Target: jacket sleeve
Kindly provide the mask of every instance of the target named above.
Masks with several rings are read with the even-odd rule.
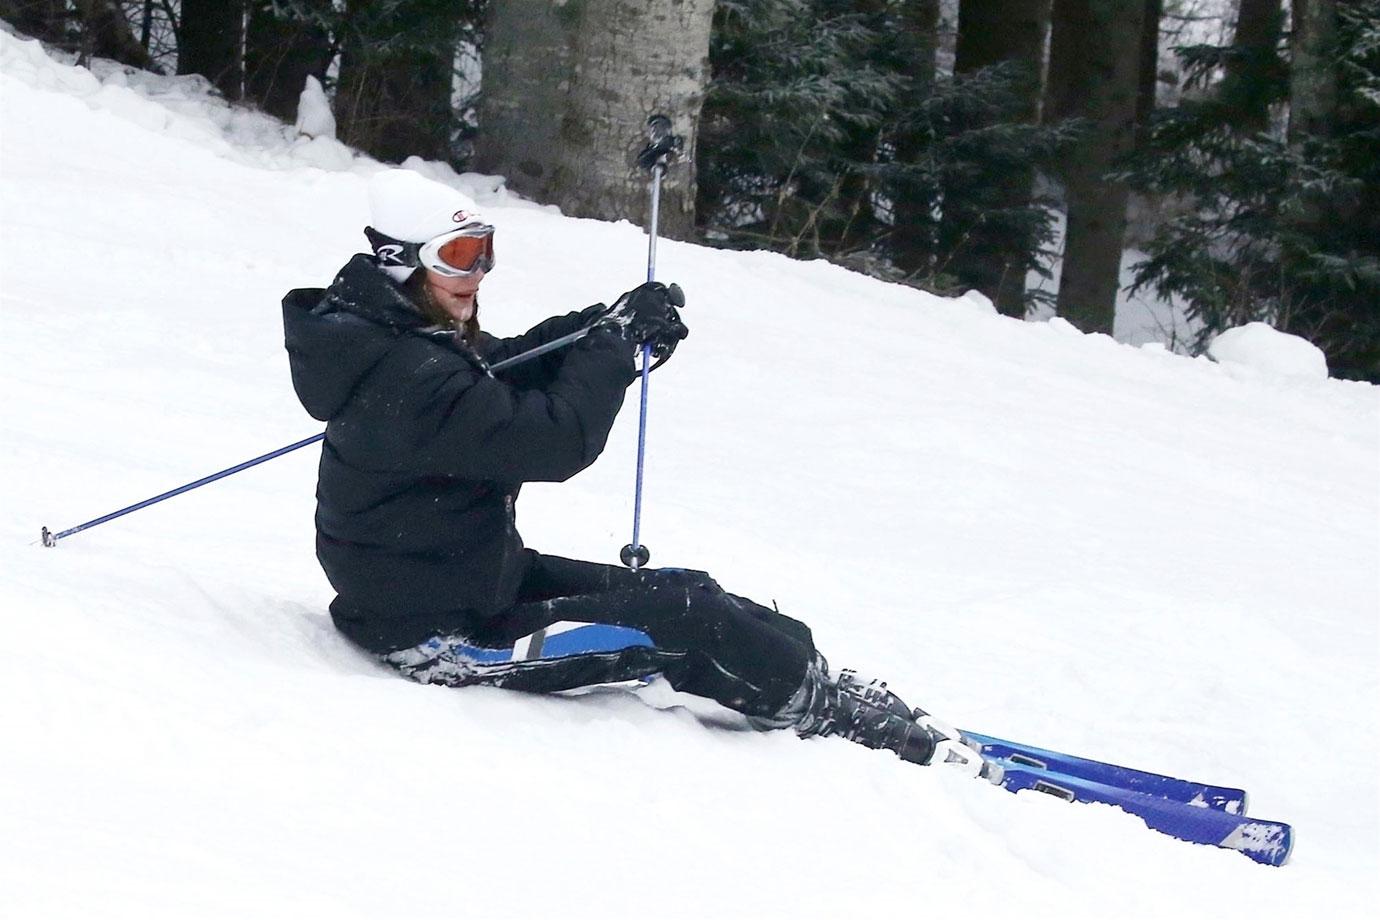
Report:
[[[589,326],[607,307],[603,304],[596,304],[583,310],[547,319],[521,335],[492,341],[484,350],[485,359],[492,365]],[[498,372],[504,380],[518,387],[543,387],[551,382],[566,358],[566,350],[559,349],[531,361]]]
[[[461,357],[409,351],[411,358],[395,366],[394,394],[376,401],[382,412],[381,425],[399,432],[400,438],[391,440],[391,464],[417,473],[510,483],[565,480],[591,464],[602,451],[629,384],[635,379],[632,353],[618,336],[601,330],[572,345],[547,386],[522,390],[502,380],[482,375]]]

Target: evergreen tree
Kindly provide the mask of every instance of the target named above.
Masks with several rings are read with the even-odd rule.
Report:
[[[701,118],[697,213],[701,227],[711,241],[737,247],[763,247],[803,257],[846,254],[876,235],[871,196],[857,185],[875,164],[878,138],[903,89],[901,78],[876,63],[883,40],[879,11],[856,11],[857,4],[827,0],[721,0],[716,10],[710,44],[711,82]]]
[[[1047,273],[1039,257],[1052,238],[1053,202],[1029,192],[1029,177],[1037,168],[1048,165],[1079,136],[1077,123],[1069,122],[1050,127],[1026,122],[1027,98],[1023,84],[1030,74],[1019,62],[1008,62],[936,82],[930,93],[900,115],[900,125],[908,136],[920,138],[918,151],[907,158],[898,156],[885,170],[896,199],[915,194],[932,197],[936,205],[927,216],[916,212],[910,219],[923,225],[931,242],[927,252],[896,252],[897,263],[925,288],[949,294],[971,289],[1000,291],[1006,312],[1019,316],[1032,298],[1023,285],[1027,272]]]
[[[206,77],[227,100],[239,100],[242,94],[243,70],[242,45],[245,8],[243,0],[181,0],[178,36],[178,74],[196,74]]]
[[[1221,330],[1258,319],[1309,339],[1326,352],[1333,375],[1380,382],[1380,130],[1380,0],[1337,5],[1334,38],[1318,57],[1335,81],[1325,113],[1310,111],[1310,128],[1292,131],[1292,142],[1280,132],[1256,130],[1260,112],[1290,99],[1290,67],[1278,45],[1268,61],[1254,48],[1198,46],[1180,52],[1196,75],[1251,66],[1255,80],[1225,79],[1206,98],[1186,101],[1157,119],[1147,153],[1129,172],[1138,186],[1153,193],[1182,195],[1193,203],[1193,211],[1162,226],[1148,247],[1149,259],[1137,266],[1136,282],[1185,299],[1190,315],[1204,324],[1195,348],[1201,350]]]
[[[1144,0],[1054,0],[1051,51],[1051,102],[1057,113],[1085,118],[1089,127],[1061,170],[1067,204],[1063,259],[1056,305],[1058,313],[1084,332],[1113,333],[1127,215],[1128,187],[1111,173],[1118,161],[1135,148],[1137,137],[1137,108],[1141,83],[1140,56],[1146,7]]]
[[[384,160],[398,162],[411,155],[446,160],[451,158],[456,124],[452,97],[457,49],[462,42],[474,41],[482,13],[482,0],[457,3],[450,0],[346,0],[337,39],[342,54],[333,105],[341,140]]]
[[[245,95],[265,111],[285,121],[292,121],[296,115],[299,98],[308,76],[314,76],[325,85],[330,64],[335,52],[330,33],[341,25],[331,0],[250,0],[247,21],[244,58],[245,80]]]
[[[981,182],[979,176],[1022,175],[1048,161],[1067,132],[1029,124],[1029,70],[1011,62],[940,80],[933,71],[937,6],[932,0],[720,0],[710,50],[713,76],[701,123],[698,217],[706,239],[725,246],[770,248],[797,257],[825,257],[886,277],[945,292],[991,287],[985,258],[964,258],[977,246],[1000,249],[1002,262],[1023,281],[1049,236],[1050,215],[1045,202],[1023,200],[1000,182]]]
[[[951,253],[952,274],[986,294],[1004,314],[1023,317],[1026,307],[1025,282],[1040,236],[1043,212],[1031,208],[1034,174],[1023,136],[1033,133],[1016,129],[1018,125],[1038,122],[1044,39],[1050,16],[1050,0],[967,0],[960,5],[954,73],[965,76],[1004,64],[987,105],[956,114],[971,129],[968,146],[976,148],[969,167],[951,176],[945,187],[941,239]]]

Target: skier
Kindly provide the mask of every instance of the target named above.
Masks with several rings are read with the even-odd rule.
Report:
[[[524,547],[515,526],[515,500],[524,482],[567,480],[598,458],[635,373],[634,356],[645,342],[663,362],[686,336],[679,288],[649,281],[615,300],[542,322],[521,336],[499,340],[479,329],[478,289],[495,264],[494,228],[462,193],[404,169],[378,173],[369,184],[371,254],[355,254],[326,289],[291,290],[282,304],[294,388],[308,413],[327,423],[317,490],[317,557],[338,595],[329,608],[334,624],[350,640],[413,680],[455,686],[478,684],[528,691],[551,692],[661,673],[676,690],[704,696],[744,714],[759,729],[792,728],[801,736],[837,734],[923,765],[934,756],[936,739],[882,683],[862,681],[848,670],[832,676],[804,624],[723,589],[705,572],[668,568],[635,570],[541,554]],[[617,627],[618,647],[571,652],[540,642],[545,630],[566,622]],[[590,332],[574,344],[495,372],[491,366],[587,326]]]

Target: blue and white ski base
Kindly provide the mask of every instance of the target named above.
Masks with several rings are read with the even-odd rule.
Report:
[[[1071,802],[1094,803],[1114,805],[1141,818],[1150,828],[1181,840],[1236,850],[1263,865],[1282,866],[1289,857],[1293,843],[1292,827],[1280,822],[1255,819],[1199,805],[1194,805],[1084,778],[1035,767],[1007,758],[987,759],[987,779],[1009,791],[1018,792],[1029,789],[1057,796]]]
[[[1187,781],[1164,775],[1106,763],[964,730],[960,732],[962,740],[988,760],[1004,760],[1030,769],[1050,771],[1167,800],[1235,815],[1245,815],[1248,795],[1243,789]]]

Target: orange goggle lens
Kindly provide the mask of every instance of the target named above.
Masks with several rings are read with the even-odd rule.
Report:
[[[460,272],[472,272],[481,268],[487,271],[494,263],[494,252],[493,233],[476,236],[459,236],[443,244],[437,251],[439,258],[448,266]]]

